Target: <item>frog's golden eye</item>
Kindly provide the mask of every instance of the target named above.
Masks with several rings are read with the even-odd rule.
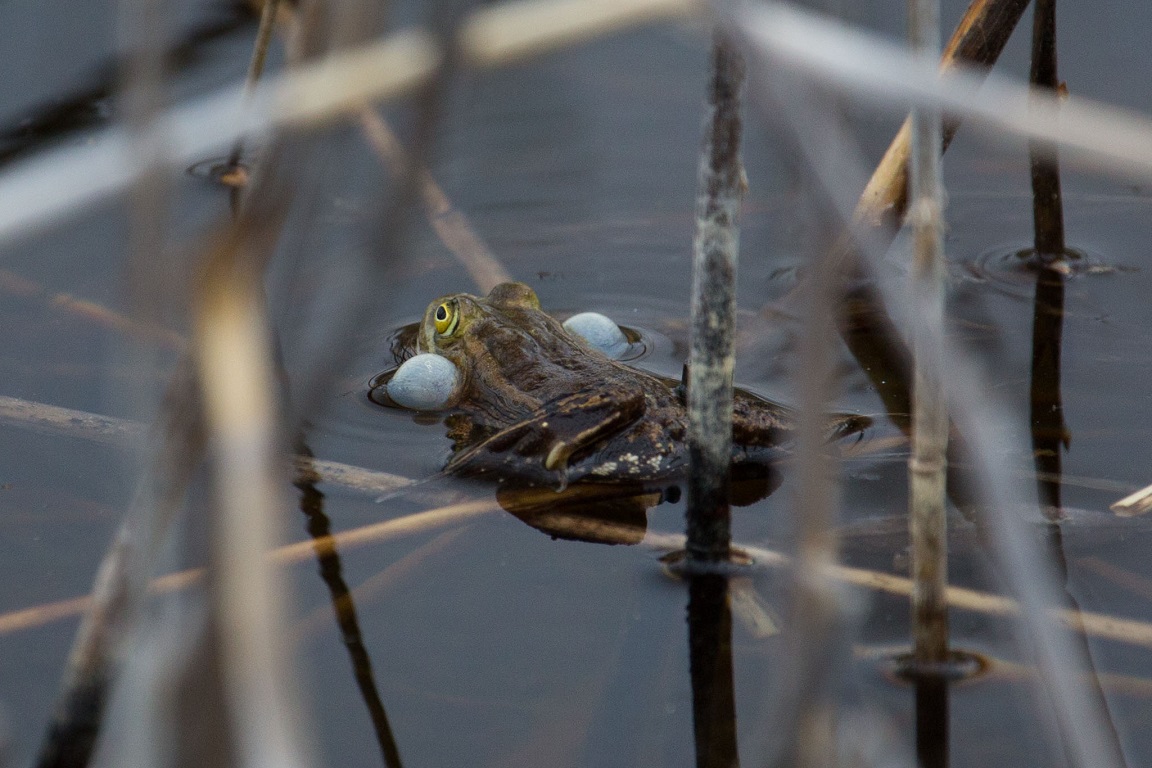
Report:
[[[436,331],[441,336],[448,336],[452,334],[457,326],[459,318],[459,312],[454,302],[446,302],[439,305],[436,309],[433,317]]]

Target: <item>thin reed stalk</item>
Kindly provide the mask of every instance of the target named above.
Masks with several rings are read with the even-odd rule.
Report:
[[[263,0],[257,34],[244,84],[246,94],[250,96],[255,90],[257,84],[263,73],[281,0]],[[236,141],[226,163],[226,172],[234,174],[240,171],[240,162],[244,147],[242,138]],[[230,182],[234,184],[240,179],[235,179]]]
[[[1053,632],[1046,616],[1050,606],[1058,604],[1054,574],[1018,521],[1010,513],[1014,496],[1009,474],[998,460],[1006,446],[1021,444],[1003,435],[1008,420],[995,411],[983,395],[987,390],[962,351],[954,348],[945,336],[943,358],[947,367],[943,379],[955,419],[969,441],[982,492],[989,543],[1010,587],[1018,595],[1023,619],[1022,641],[1032,650],[1042,683],[1057,714],[1058,729],[1052,734],[1062,741],[1075,764],[1116,767],[1123,764],[1106,715],[1077,678],[1080,671],[1089,668],[1082,651],[1064,632]],[[853,183],[863,186],[862,164],[843,162],[852,143],[836,126],[807,120],[804,110],[779,109],[775,112],[786,118],[798,152],[816,176],[828,202],[868,256],[863,262],[876,277],[880,272],[881,252],[854,216]],[[779,45],[799,51],[785,34],[816,33],[807,46],[849,42],[837,33],[835,41],[806,21],[800,26],[766,27],[766,17],[755,13],[744,18],[756,28],[748,38],[753,52],[771,59]],[[914,318],[910,300],[881,278],[876,279],[888,307],[898,309],[897,317]],[[936,89],[909,87],[904,96],[923,106],[941,106]],[[836,53],[854,61],[853,67],[871,68],[875,64],[842,49]],[[896,68],[916,69],[903,54],[887,49],[884,56],[899,59]]]
[[[1124,517],[1138,516],[1152,511],[1152,486],[1147,486],[1126,496],[1109,506],[1117,514]]]
[[[467,218],[457,209],[427,168],[421,168],[419,172],[419,191],[425,214],[439,239],[457,258],[482,293],[487,293],[498,284],[511,281],[512,277],[491,251]],[[408,160],[403,147],[386,121],[373,109],[365,108],[360,115],[359,122],[373,148],[395,177],[402,177],[406,171]]]
[[[348,549],[363,547],[371,544],[419,534],[470,521],[474,517],[495,513],[502,509],[494,499],[453,504],[350,530],[333,533],[330,539],[319,542],[321,546],[330,546]],[[58,601],[11,612],[0,614],[0,635],[31,629],[82,614],[91,609],[98,594]],[[152,580],[148,588],[155,593],[165,593],[185,589],[194,584],[201,583],[205,575],[204,569],[191,569],[168,574]],[[285,545],[267,554],[269,560],[279,567],[314,559],[317,540],[310,540]],[[1148,631],[1152,637],[1152,626]]]
[[[704,145],[699,167],[692,287],[692,336],[688,378],[688,437],[689,475],[687,485],[687,554],[690,562],[711,563],[726,561],[729,556],[730,524],[728,499],[732,445],[732,421],[736,277],[739,245],[738,216],[746,182],[740,156],[741,119],[740,94],[744,79],[744,63],[739,53],[718,34],[713,42]]]
[[[835,763],[837,737],[836,683],[830,674],[820,672],[831,668],[830,657],[835,651],[843,620],[842,595],[830,575],[839,557],[839,541],[836,531],[840,500],[839,463],[826,446],[827,405],[833,400],[835,320],[834,306],[841,289],[841,274],[824,237],[815,234],[810,276],[805,287],[805,308],[796,382],[800,409],[797,473],[800,490],[796,502],[798,537],[795,583],[789,622],[789,655],[793,665],[788,693],[795,705],[796,730],[789,750],[799,767],[818,768]]]
[[[332,545],[346,550],[417,535],[471,522],[477,517],[501,512],[501,507],[493,499],[451,505],[332,534]],[[1152,649],[1152,623],[1105,614],[1057,608],[1050,611],[1051,620],[1066,628],[1093,638],[1112,641],[1137,648]],[[87,609],[92,599],[88,595],[0,614],[0,635],[28,630],[79,615]],[[827,575],[833,581],[879,593],[910,597],[915,584],[908,578],[878,571],[837,565],[832,567]],[[1021,611],[1019,603],[1011,597],[950,585],[947,594],[950,607],[988,617],[1018,617]],[[735,542],[738,548],[753,558],[755,568],[775,569],[795,567],[793,559],[783,553],[746,542]],[[192,569],[154,578],[148,588],[158,594],[182,590],[203,582],[204,569]],[[281,567],[311,560],[315,558],[315,542],[310,540],[284,545],[266,556]],[[660,554],[682,550],[685,540],[683,534],[648,531],[640,545]],[[580,533],[580,520],[558,522],[571,527],[574,533]],[[630,531],[622,530],[619,538],[625,541]]]
[[[261,259],[254,252],[261,240],[243,230],[223,243],[209,259],[198,298],[193,349],[204,397],[216,507],[212,543],[212,603],[219,626],[219,649],[234,753],[241,765],[307,766],[290,657],[283,643],[286,607],[284,589],[261,556],[278,540],[285,504],[282,495],[283,466],[273,395],[276,389],[269,333],[262,310]]]
[[[1033,209],[1035,234],[1036,259],[1046,265],[1065,258],[1064,224],[1057,148],[1045,142],[1033,141],[1029,144],[1034,205]],[[1058,88],[1056,34],[1056,13],[1055,0],[1035,0],[1030,81],[1032,85],[1055,94]]]
[[[961,66],[980,68],[990,67],[995,63],[1031,0],[973,0],[951,36],[941,55],[939,66],[942,71]],[[911,117],[902,125],[871,176],[856,208],[856,217],[874,224],[886,223],[890,226],[898,226],[907,209],[909,196],[909,163],[911,156]],[[946,150],[959,127],[959,121],[954,118],[944,121],[941,139],[941,152]]]
[[[130,633],[142,606],[146,591],[166,531],[184,502],[184,494],[203,453],[204,442],[199,405],[187,370],[179,372],[171,385],[153,460],[147,467],[129,509],[99,567],[90,599],[78,609],[85,613],[73,643],[51,721],[36,763],[40,768],[87,765],[101,726],[111,683],[125,661]]]
[[[940,113],[932,108],[916,107],[910,116],[911,151],[910,155],[911,203],[909,218],[914,233],[911,276],[915,323],[912,331],[914,368],[912,403],[911,455],[909,459],[910,525],[912,571],[917,588],[912,600],[913,653],[916,662],[927,666],[944,664],[948,656],[948,621],[945,591],[947,585],[946,464],[949,422],[942,380],[943,362],[941,356],[944,315],[943,192],[941,173],[942,134]],[[935,62],[939,54],[939,6],[937,0],[909,0],[909,36],[912,49],[921,61]]]
[[[718,31],[713,39],[704,140],[699,163],[691,309],[691,349],[687,372],[688,444],[686,569],[689,581],[688,628],[697,768],[728,768],[738,765],[731,620],[727,575],[714,569],[730,560],[730,476],[732,456],[732,426],[736,283],[739,246],[738,218],[746,183],[740,155],[742,130],[741,95],[746,71],[742,56]]]
[[[1068,267],[1058,153],[1055,147],[1045,142],[1031,141],[1029,147],[1033,198],[1034,250],[1031,261],[1036,270],[1036,288],[1034,300],[1031,379],[1029,399],[1038,490],[1047,515],[1054,518],[1061,515],[1061,496],[1062,450],[1066,450],[1071,437],[1064,416],[1061,388],[1061,356],[1064,306],[1064,276],[1061,270]],[[1036,0],[1033,18],[1031,81],[1033,86],[1054,92],[1058,89],[1055,0]]]
[[[1063,516],[1061,497],[1062,450],[1067,448],[1071,435],[1064,418],[1061,384],[1061,360],[1064,312],[1064,270],[1069,268],[1066,246],[1058,151],[1046,142],[1030,141],[1029,150],[1033,201],[1034,246],[1031,261],[1036,277],[1033,313],[1031,375],[1029,394],[1032,446],[1041,511],[1049,521],[1047,527],[1050,556],[1063,584],[1065,603],[1077,612],[1081,606],[1068,584],[1068,568],[1063,531],[1058,520]],[[1057,92],[1059,84],[1057,71],[1056,0],[1037,0],[1034,6],[1030,81],[1034,88]],[[1095,697],[1096,705],[1104,715],[1110,714],[1100,679],[1090,665],[1086,677],[1087,693]],[[1083,644],[1083,654],[1089,665],[1094,662],[1086,640],[1081,633],[1076,639]],[[1110,721],[1114,743],[1120,743],[1114,722]]]
[[[909,102],[976,123],[991,131],[1048,141],[1092,168],[1126,178],[1146,178],[1152,174],[1152,121],[1132,111],[1082,98],[1064,103],[1056,96],[1034,92],[1014,79],[992,73],[974,72],[958,67],[942,71],[912,59],[906,51],[890,43],[777,2],[768,2],[743,7],[734,14],[738,22],[746,28],[750,42],[764,50],[777,65],[790,68],[835,88],[883,105],[905,107]]]
[[[125,446],[146,436],[149,427],[142,423],[0,395],[0,424],[6,424],[47,435],[88,440]],[[306,460],[323,481],[353,491],[374,495],[395,491],[413,484],[413,480],[396,474],[377,471],[338,462],[295,456],[297,466]]]

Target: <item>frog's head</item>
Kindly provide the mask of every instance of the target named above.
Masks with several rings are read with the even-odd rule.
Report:
[[[539,300],[533,289],[522,283],[509,282],[498,285],[484,298],[462,293],[448,295],[434,300],[425,311],[419,330],[417,348],[418,352],[439,354],[449,358],[458,365],[467,366],[468,340],[489,332],[496,327],[518,327],[530,333],[542,314]]]

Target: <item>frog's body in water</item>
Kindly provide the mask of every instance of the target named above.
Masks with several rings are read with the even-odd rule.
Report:
[[[429,305],[418,331],[417,352],[438,354],[454,362],[462,381],[446,422],[455,447],[445,471],[556,486],[582,480],[613,481],[655,481],[680,475],[687,465],[687,415],[684,389],[676,381],[655,376],[610,359],[543,311],[534,290],[519,282],[497,285],[485,299],[463,293],[442,297]],[[733,462],[766,463],[794,431],[788,408],[737,390],[733,416]],[[832,429],[840,434],[858,430],[865,420],[842,416]]]

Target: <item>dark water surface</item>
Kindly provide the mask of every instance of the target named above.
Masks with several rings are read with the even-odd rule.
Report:
[[[556,540],[505,513],[490,513],[466,524],[342,552],[343,577],[356,592],[361,634],[404,765],[677,766],[694,763],[684,585],[665,575],[651,549]],[[513,276],[531,285],[550,312],[600,311],[647,334],[652,349],[639,365],[676,377],[684,360],[697,148],[709,40],[702,27],[665,25],[610,38],[495,72],[463,74],[453,92],[433,172]],[[1083,609],[1152,623],[1152,568],[1147,521],[1113,517],[1108,505],[1152,480],[1147,458],[1152,436],[1152,308],[1148,248],[1152,227],[1152,188],[1069,168],[1063,179],[1068,242],[1099,268],[1066,280],[1061,375],[1069,444],[1062,451],[1063,546],[1069,595]],[[143,376],[126,364],[120,334],[60,306],[60,293],[121,309],[126,228],[123,201],[110,202],[0,251],[0,394],[113,416],[138,417],[143,412],[122,394],[129,384],[155,385],[165,372]],[[1024,142],[993,139],[964,129],[946,158],[951,331],[978,355],[988,374],[988,397],[1004,405],[1022,442],[1004,450],[1003,462],[1017,471],[1025,499],[1036,502],[1029,415],[1034,277],[1012,255],[1032,244],[1031,199]],[[131,494],[130,456],[121,448],[1,426],[0,442],[0,613],[83,595]],[[379,286],[380,312],[347,343],[361,352],[311,421],[306,440],[317,457],[421,479],[437,473],[448,451],[443,429],[368,402],[367,381],[387,365],[390,330],[416,320],[433,297],[476,287],[424,223],[417,223],[397,283]],[[784,314],[813,235],[805,194],[773,132],[755,124],[747,132],[749,185],[742,238],[739,383],[762,395],[793,402],[794,340]],[[988,674],[952,688],[950,756],[956,766],[1064,764],[1062,753],[1048,742],[1025,666],[1029,660],[1004,618],[955,610],[952,641],[993,660]],[[879,416],[860,442],[845,446],[842,516],[846,564],[905,575],[906,451],[866,378],[843,348],[841,408]],[[95,89],[112,48],[112,9],[91,5],[89,35],[37,4],[0,6],[0,47],[24,76],[0,75],[0,126],[6,130],[35,118],[47,102]],[[380,751],[314,562],[288,568],[295,604],[293,629],[318,753],[325,765],[376,765]],[[912,754],[913,689],[893,679],[887,659],[909,640],[907,600],[891,594],[854,590],[840,676],[844,726],[860,749]],[[1072,92],[1148,110],[1150,6],[1078,2],[1062,6],[1060,66]],[[761,764],[779,739],[771,727],[788,637],[786,576],[766,569],[752,578],[760,610],[776,616],[782,633],[765,637],[740,609],[732,623],[737,727],[742,764]],[[36,751],[77,621],[72,617],[0,635],[0,702],[15,764],[25,764]],[[303,249],[316,264],[331,264],[375,219],[375,161],[354,130],[331,131],[331,157],[339,164],[308,186],[318,208],[306,224],[289,225],[286,252]],[[1089,649],[1129,765],[1152,765],[1152,645],[1091,638]],[[269,280],[289,374],[301,353],[292,333],[342,306],[331,294],[303,315],[298,307],[319,292],[287,257]],[[739,542],[787,550],[792,546],[796,480],[786,465],[779,491],[734,513],[734,536]],[[251,26],[218,35],[176,81],[179,95],[201,92],[244,73]],[[436,506],[417,492],[385,500],[321,484],[333,529],[344,530]],[[970,524],[953,511],[951,579],[956,585],[1003,592]],[[184,238],[227,210],[227,197],[200,178],[179,179],[175,229]],[[901,118],[850,108],[868,156],[877,157]],[[852,19],[896,36],[904,20],[895,4],[854,5]],[[648,512],[648,531],[681,531],[684,505],[668,501]],[[1027,73],[1027,17],[1004,57],[1007,72]],[[492,487],[440,480],[424,489],[489,500]],[[1040,541],[1045,536],[1038,502],[1005,512],[1027,518]],[[188,6],[188,29],[219,17],[222,8]],[[288,519],[293,539],[305,538],[305,518],[293,509]],[[20,36],[34,20],[53,50]],[[963,9],[953,1],[943,14],[950,25]],[[89,135],[71,132],[53,140],[82,143]],[[905,251],[890,254],[896,280]],[[92,101],[99,127],[110,110]]]

